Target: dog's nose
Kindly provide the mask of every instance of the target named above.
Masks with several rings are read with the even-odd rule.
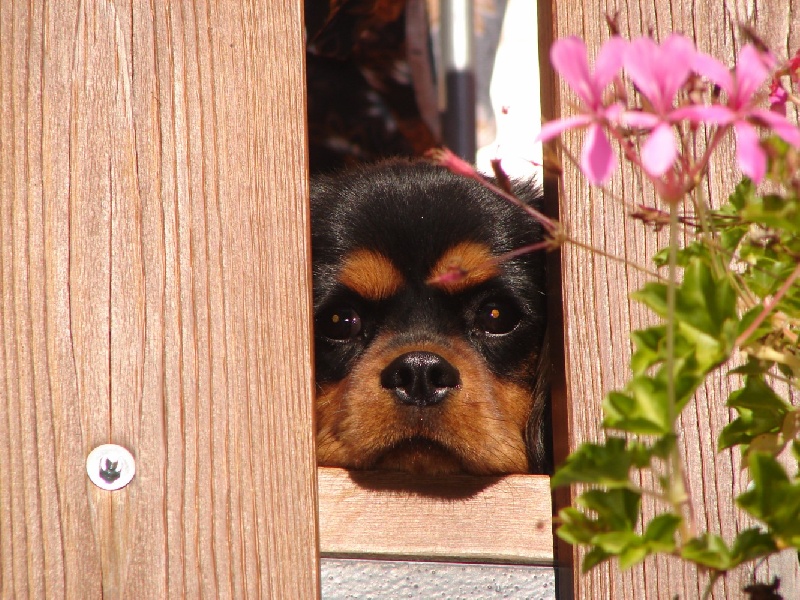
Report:
[[[392,391],[399,402],[406,404],[422,407],[440,403],[452,389],[460,385],[460,376],[458,370],[440,355],[430,352],[416,351],[403,354],[394,359],[382,372],[380,380],[382,387]]]

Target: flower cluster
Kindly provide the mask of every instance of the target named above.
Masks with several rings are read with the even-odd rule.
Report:
[[[659,44],[646,37],[629,42],[617,36],[612,37],[599,50],[593,72],[590,68],[584,43],[575,37],[558,40],[551,49],[551,63],[581,101],[578,113],[544,125],[537,139],[546,141],[569,129],[585,128],[587,132],[581,153],[580,168],[592,184],[604,185],[618,166],[610,138],[619,142],[628,159],[641,167],[663,199],[679,199],[690,189],[708,163],[707,155],[689,163],[680,155],[679,146],[686,132],[704,124],[714,130],[709,152],[729,129],[735,133],[737,163],[743,174],[758,184],[765,175],[767,159],[759,130],[766,127],[793,146],[800,147],[800,129],[785,116],[785,104],[790,92],[780,83],[779,74],[786,73],[792,82],[797,82],[800,71],[800,54],[779,69],[770,54],[748,44],[740,51],[737,66],[731,70],[714,58],[699,51],[688,38],[674,33]],[[638,93],[628,99],[622,71]],[[759,93],[769,80],[769,95]],[[769,108],[762,105],[762,100],[769,98]]]

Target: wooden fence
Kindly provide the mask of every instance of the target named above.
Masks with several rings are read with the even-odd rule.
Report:
[[[0,598],[233,597],[313,598],[319,596],[319,543],[313,426],[302,6],[291,0],[148,2],[100,0],[33,2],[1,1],[0,6],[0,579]],[[602,393],[623,383],[629,351],[627,331],[646,317],[626,296],[642,282],[634,270],[568,245],[561,254],[561,278],[553,278],[552,306],[563,309],[563,372],[556,382],[558,453],[597,436]],[[599,2],[540,0],[540,33],[544,50],[555,36],[581,35],[590,47],[606,37],[605,13],[618,14],[623,34],[685,32],[718,57],[729,60],[740,39],[737,23],[748,22],[782,52],[800,46],[800,7],[775,0],[728,0],[703,4],[688,0],[603,0]],[[736,455],[715,455],[711,440],[727,422],[724,380],[703,389],[683,419],[682,447],[690,469],[690,485],[701,524],[730,538],[741,525],[726,499],[743,486]],[[608,252],[644,263],[656,247],[625,215],[622,205],[588,188],[574,168],[566,168],[560,210],[573,235]],[[671,559],[654,559],[624,574],[611,565],[565,582],[581,598],[697,598],[706,576]],[[114,493],[97,488],[87,477],[85,460],[92,448],[110,441],[128,448],[136,458],[136,477],[130,485]],[[786,598],[800,595],[797,556],[783,556],[758,569],[761,580],[779,572]],[[543,68],[544,116],[555,117],[569,93]],[[737,597],[749,575],[742,571],[716,584],[713,598]],[[617,193],[652,203],[627,170],[614,186]],[[726,188],[737,175],[716,169],[708,192]],[[558,559],[578,564],[580,555],[558,546]],[[569,135],[567,145],[576,154],[581,139]]]

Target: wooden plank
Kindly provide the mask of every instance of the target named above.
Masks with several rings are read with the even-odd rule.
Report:
[[[0,2],[0,514],[0,597],[238,597],[315,598],[319,594],[312,396],[302,8],[297,2],[148,3],[89,0],[50,3]],[[123,491],[105,492],[89,482],[85,468],[86,454],[103,442],[127,447],[136,459],[137,477]]]
[[[473,477],[467,476],[423,477],[387,472],[359,472],[333,468],[318,468],[320,546],[323,556],[375,558],[404,558],[482,562],[506,562],[549,565],[553,559],[552,521],[549,476],[515,475],[503,477]]]
[[[547,253],[547,300],[548,322],[547,336],[551,359],[550,386],[553,453],[555,465],[562,463],[571,451],[572,414],[567,383],[567,373],[569,366],[566,360],[562,276],[562,257],[560,248]],[[553,2],[546,0],[537,0],[537,11],[540,103],[543,118],[552,119],[560,117],[560,100],[555,74],[549,63],[549,50],[556,34]],[[560,600],[571,600],[575,590],[575,562],[578,558],[574,548],[556,536],[554,540],[554,556],[557,567],[556,574],[557,593]],[[543,169],[543,209],[550,218],[560,219],[559,179],[547,169]],[[553,489],[554,514],[573,503],[574,495],[571,486]]]
[[[637,270],[568,244],[562,251],[567,397],[556,401],[567,402],[571,446],[600,438],[601,402],[606,392],[624,385],[630,356],[629,330],[647,324],[649,317],[641,307],[628,300],[627,294],[645,282]],[[623,36],[634,37],[651,31],[662,39],[671,32],[682,32],[694,38],[699,48],[732,65],[734,49],[742,44],[738,23],[748,22],[778,53],[794,52],[800,45],[800,9],[795,4],[770,0],[729,0],[699,4],[690,0],[601,0],[597,2],[547,2],[552,15],[548,37],[580,36],[594,53],[608,36],[604,15],[617,15]],[[681,424],[681,448],[698,526],[730,538],[747,525],[730,500],[746,486],[737,452],[715,453],[715,440],[730,418],[724,402],[730,390],[729,383],[720,377],[711,380],[684,412]],[[590,188],[575,167],[565,163],[560,213],[577,240],[638,264],[647,264],[657,248],[666,244],[665,233],[658,238],[627,218],[625,208],[614,196],[655,206],[653,195],[627,168],[614,178],[609,195]],[[701,598],[708,580],[707,575],[672,558],[653,558],[627,572],[620,572],[616,563],[599,567],[586,575],[575,572],[577,597],[593,600],[603,598]],[[800,572],[795,554],[788,552],[757,567],[759,580],[770,580],[774,574],[782,578],[781,593],[787,598],[800,597]],[[732,164],[733,144],[729,142],[722,150],[724,162],[713,163],[706,194],[714,203],[724,200],[720,193],[731,190],[739,175],[727,166]],[[752,581],[752,572],[741,568],[715,584],[711,598],[740,597],[742,588]],[[564,85],[550,89],[550,102],[544,101],[545,119],[558,117],[575,99]],[[572,132],[563,138],[572,156],[579,156],[583,135]],[[652,499],[644,499],[644,514],[651,517],[657,509]],[[582,557],[582,552],[576,555],[576,570]]]

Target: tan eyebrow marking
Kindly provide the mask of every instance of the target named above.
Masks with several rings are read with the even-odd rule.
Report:
[[[431,271],[428,280],[429,284],[449,293],[457,293],[466,289],[480,284],[499,275],[500,271],[488,246],[475,242],[461,242],[444,252]]]
[[[345,259],[338,277],[340,282],[366,299],[375,301],[388,298],[398,292],[404,284],[403,276],[389,259],[379,252],[363,249],[358,249],[349,254]]]

